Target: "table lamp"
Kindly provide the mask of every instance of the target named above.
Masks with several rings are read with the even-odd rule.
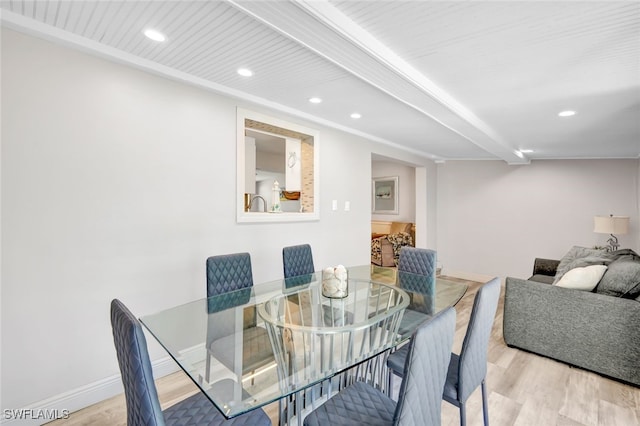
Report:
[[[606,241],[610,245],[606,247],[607,251],[613,251],[617,250],[619,246],[617,237],[613,234],[623,235],[628,233],[629,217],[625,216],[615,216],[612,215],[608,216],[594,216],[594,232],[601,233],[610,234],[610,238]]]

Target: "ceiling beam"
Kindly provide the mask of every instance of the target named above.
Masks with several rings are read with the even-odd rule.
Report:
[[[505,141],[492,129],[472,112],[441,88],[327,1],[265,2],[247,2],[230,0],[229,4],[267,25],[281,34],[300,44],[390,96],[425,115],[425,119],[430,119],[504,161],[511,164],[527,164],[530,160]]]

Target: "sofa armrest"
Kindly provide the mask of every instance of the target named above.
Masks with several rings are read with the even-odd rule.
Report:
[[[555,276],[557,268],[560,262],[559,260],[547,259],[541,258],[537,258],[534,260],[533,275],[540,275]]]
[[[640,386],[640,327],[640,305],[638,301],[560,287],[531,281],[508,277],[506,281],[503,324],[505,344],[552,358]]]

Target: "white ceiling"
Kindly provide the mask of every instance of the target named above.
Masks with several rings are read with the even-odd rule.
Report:
[[[393,145],[435,160],[464,159],[500,159],[515,164],[550,158],[640,158],[640,1],[494,1],[470,2],[448,1],[239,1],[216,2],[194,1],[0,1],[0,5],[3,25],[204,88],[254,102]],[[165,43],[152,42],[141,33],[150,26],[168,35]],[[248,79],[235,73],[240,66],[251,68],[255,75]],[[568,108],[578,112],[574,117],[560,118],[557,113]],[[314,95],[324,100],[316,105],[307,101]],[[358,121],[349,117],[353,111],[363,115]],[[532,153],[521,154],[520,149],[532,149]]]

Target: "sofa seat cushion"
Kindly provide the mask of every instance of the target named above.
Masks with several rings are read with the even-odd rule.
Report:
[[[636,257],[628,256],[624,256],[610,263],[608,268],[597,287],[595,291],[601,294],[617,297],[621,297],[633,299],[640,297],[640,261]]]
[[[553,284],[555,277],[553,276],[546,275],[540,274],[536,274],[532,276],[527,280],[548,284]]]

